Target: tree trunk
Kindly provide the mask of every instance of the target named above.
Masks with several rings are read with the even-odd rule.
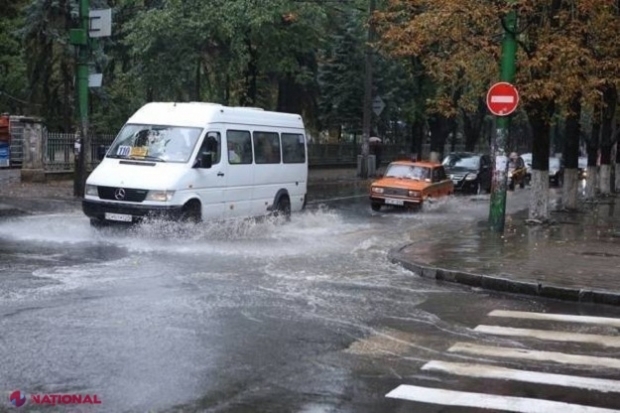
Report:
[[[565,141],[563,149],[564,175],[562,203],[563,208],[571,210],[577,209],[577,205],[579,189],[578,170],[579,148],[581,130],[580,129],[580,115],[581,111],[580,96],[575,96],[570,104],[570,112],[566,119]]]
[[[441,158],[443,154],[447,137],[451,128],[451,124],[447,118],[439,114],[435,114],[429,118],[429,126],[431,134],[430,153],[430,162],[440,162]]]
[[[248,50],[249,58],[245,72],[245,94],[242,96],[241,105],[246,106],[256,105],[257,90],[258,62],[258,53],[250,38],[249,34],[247,33],[245,41]]]
[[[549,102],[535,102],[532,106],[532,110],[528,110],[528,114],[533,133],[532,168],[532,192],[530,200],[529,219],[539,221],[545,222],[549,220],[549,180],[548,176],[550,149],[550,119],[553,112],[553,104]]]
[[[292,113],[298,114],[302,113],[302,100],[300,97],[304,93],[295,81],[295,79],[289,74],[286,75],[278,81],[278,97],[277,110],[281,112]]]
[[[600,155],[600,175],[598,185],[599,183],[599,190],[601,195],[606,196],[611,194],[611,151],[612,147],[608,145],[605,145],[601,147]]]
[[[587,164],[586,191],[586,199],[594,199],[596,195],[598,172],[598,136],[600,129],[600,125],[595,123],[592,128],[592,135],[590,139],[587,143],[587,154],[588,160]],[[596,142],[592,141],[596,138]]]
[[[601,127],[600,119],[601,115],[601,110],[600,105],[595,105],[593,112],[593,120],[591,134],[586,141],[587,159],[586,195],[587,200],[595,199],[598,186],[598,152],[600,143]]]
[[[475,151],[475,147],[479,141],[484,124],[484,120],[487,110],[485,102],[480,98],[477,110],[475,114],[469,115],[464,112],[462,113],[463,119],[463,131],[465,139],[465,151],[471,152]]]
[[[620,153],[619,142],[616,143],[615,162],[615,188],[614,188],[616,192],[620,191]]]
[[[611,193],[611,152],[613,144],[615,140],[613,135],[614,133],[613,128],[614,124],[617,100],[617,90],[613,84],[607,83],[602,87],[603,97],[603,118],[601,128],[601,134],[600,138],[601,146],[600,172],[599,187],[601,195],[606,196]]]
[[[195,80],[194,96],[194,100],[198,102],[201,101],[201,59],[199,58],[196,65]]]
[[[418,117],[412,126],[413,139],[412,142],[412,151],[416,156],[416,160],[421,161],[423,158],[423,149],[425,134],[424,126],[424,122]]]

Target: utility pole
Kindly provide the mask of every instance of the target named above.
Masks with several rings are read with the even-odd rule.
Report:
[[[365,55],[365,72],[364,91],[363,116],[362,155],[360,177],[364,179],[368,178],[369,174],[368,168],[369,150],[369,143],[371,131],[372,103],[373,71],[373,52],[371,44],[374,39],[374,25],[372,22],[372,17],[376,7],[376,0],[369,0],[369,5],[368,10],[369,14],[367,40]]]
[[[491,199],[490,203],[489,224],[491,231],[504,234],[506,203],[507,181],[507,175],[508,165],[506,152],[510,123],[510,116],[496,116],[496,134],[495,138],[492,142],[493,164],[493,177]],[[516,11],[512,10],[506,16],[503,23],[505,30],[502,46],[500,77],[502,82],[506,82],[511,84],[514,80],[516,69],[515,63],[517,46],[516,37],[517,18]],[[511,3],[515,0],[507,0]]]
[[[79,7],[80,24],[79,28],[70,30],[71,43],[78,48],[78,61],[76,73],[76,85],[78,101],[79,117],[79,137],[75,144],[76,167],[74,181],[74,196],[80,197],[84,196],[85,185],[87,169],[87,153],[90,149],[90,139],[88,131],[89,127],[88,115],[89,101],[89,69],[90,53],[91,47],[89,34],[90,28],[90,9],[89,0],[80,0]]]

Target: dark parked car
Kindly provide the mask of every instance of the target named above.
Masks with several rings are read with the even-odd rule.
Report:
[[[490,156],[480,154],[465,152],[449,153],[444,159],[442,163],[447,174],[453,182],[455,191],[479,194],[483,191],[490,192],[492,179],[492,164]]]
[[[559,158],[553,157],[549,157],[549,181],[550,185],[559,187],[563,185],[564,168],[563,164]]]

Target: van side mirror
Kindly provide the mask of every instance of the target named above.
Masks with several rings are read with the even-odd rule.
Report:
[[[196,165],[196,167],[203,169],[210,169],[212,166],[213,161],[212,154],[208,152],[205,152],[200,154],[200,156]]]
[[[97,149],[97,159],[100,161],[104,159],[109,147],[104,145],[99,145]]]

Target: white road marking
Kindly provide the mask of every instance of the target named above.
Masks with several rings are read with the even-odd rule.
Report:
[[[482,356],[529,360],[536,361],[548,361],[563,364],[583,365],[604,368],[620,369],[620,359],[601,357],[574,355],[556,352],[539,351],[511,348],[484,346],[466,343],[458,343],[447,350],[450,352],[464,353]]]
[[[594,324],[611,326],[620,328],[620,319],[613,318],[585,316],[557,314],[537,313],[516,311],[498,310],[494,310],[488,314],[488,316],[495,317],[513,318],[533,320],[548,321],[569,322],[589,324]]]
[[[596,344],[608,347],[620,348],[620,336],[612,336],[566,332],[529,329],[514,328],[498,326],[479,325],[474,330],[478,332],[503,336],[509,336],[528,337],[550,341],[572,342],[583,343]]]
[[[549,384],[555,386],[572,387],[603,392],[616,392],[620,393],[620,381],[614,380],[555,374],[520,370],[488,365],[465,363],[458,363],[438,361],[431,361],[423,366],[422,370],[443,372],[460,376],[517,381],[531,383]]]
[[[401,385],[388,393],[386,397],[447,406],[457,406],[499,410],[522,413],[619,413],[619,410],[601,408],[537,399],[508,396],[504,396],[430,388],[408,385]]]
[[[513,103],[515,100],[514,96],[504,95],[502,96],[491,96],[491,102],[494,103]]]

